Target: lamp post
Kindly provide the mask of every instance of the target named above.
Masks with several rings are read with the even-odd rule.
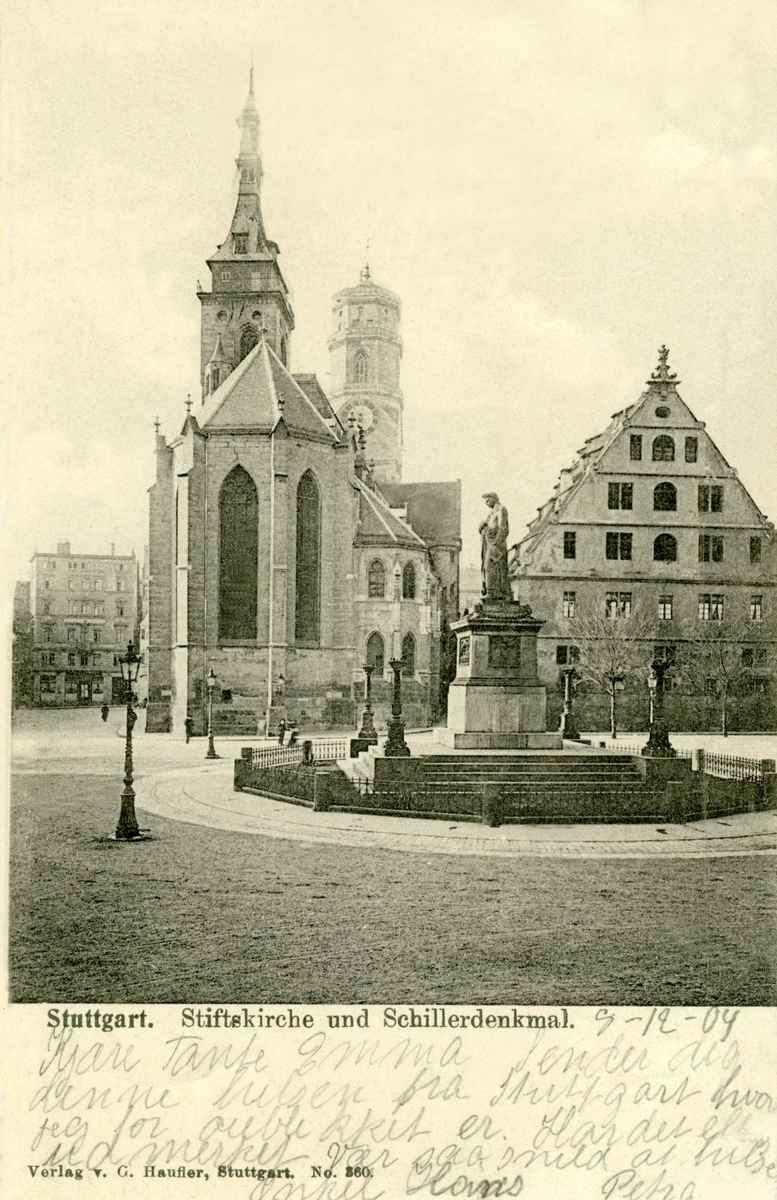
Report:
[[[121,795],[121,806],[119,819],[115,833],[116,840],[132,840],[140,837],[140,832],[135,813],[135,793],[132,786],[133,778],[132,731],[137,718],[133,706],[133,685],[137,680],[141,659],[135,652],[133,643],[129,641],[125,655],[118,659],[125,688],[126,706],[126,732],[124,778],[124,788]]]
[[[365,703],[363,711],[361,727],[358,734],[359,739],[372,744],[377,744],[378,738],[374,723],[371,701],[371,676],[375,667],[368,662],[363,667],[366,676],[365,697]]]
[[[388,734],[384,749],[384,756],[389,757],[409,757],[411,752],[404,739],[404,722],[402,718],[401,695],[401,671],[404,665],[403,659],[391,659],[389,664],[394,672],[392,707],[392,714],[388,724]]]
[[[573,684],[578,675],[574,666],[563,667],[561,672],[564,682],[563,710],[561,715],[560,730],[563,739],[570,740],[580,740],[580,734],[572,713],[572,692]]]
[[[661,659],[656,658],[651,664],[647,680],[650,694],[650,724],[648,741],[642,752],[644,757],[663,757],[672,758],[676,756],[676,750],[671,745],[666,721],[664,717],[664,682],[668,664]]]
[[[212,712],[213,708],[213,694],[217,679],[212,667],[211,668],[206,679],[206,683],[208,690],[208,747],[206,755],[206,759],[217,759],[221,757],[215,752],[213,737]]]

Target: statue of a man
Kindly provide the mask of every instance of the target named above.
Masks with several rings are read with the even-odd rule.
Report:
[[[507,539],[509,532],[507,509],[500,503],[497,493],[485,493],[484,498],[490,510],[489,515],[480,523],[481,549],[482,592],[484,599],[492,601],[513,601],[508,571]]]

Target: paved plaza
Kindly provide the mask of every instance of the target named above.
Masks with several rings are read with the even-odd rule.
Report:
[[[680,826],[486,826],[475,823],[322,812],[231,790],[233,761],[245,739],[216,741],[221,760],[205,761],[206,740],[185,742],[135,729],[137,816],[150,838],[134,844],[109,840],[118,816],[123,758],[123,712],[113,709],[105,725],[95,711],[20,713],[15,726],[11,858],[11,994],[13,1001],[114,1002],[301,1002],[768,1004],[776,1001],[773,856],[777,849],[775,813],[750,814]],[[765,756],[764,748],[729,737],[726,749]]]

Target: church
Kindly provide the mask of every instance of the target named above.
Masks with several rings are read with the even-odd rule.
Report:
[[[364,692],[365,663],[372,667],[372,695],[378,725],[386,725],[393,675],[389,660],[402,659],[404,715],[408,725],[427,725],[444,715],[448,683],[455,670],[449,622],[459,614],[460,482],[405,483],[402,479],[401,303],[398,296],[374,282],[366,265],[357,284],[333,296],[329,398],[314,374],[291,372],[293,313],[276,243],[267,236],[262,218],[259,119],[251,80],[248,98],[239,119],[238,200],[227,237],[208,261],[212,288],[197,291],[201,307],[201,393],[174,439],[156,433],[156,482],[151,486],[148,573],[148,730],[183,732],[187,717],[195,734],[207,727],[208,677],[212,671],[215,731],[253,734],[280,719],[306,727],[355,726]]]

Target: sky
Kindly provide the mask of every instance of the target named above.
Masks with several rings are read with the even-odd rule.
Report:
[[[141,552],[147,539],[147,489],[154,480],[153,421],[172,437],[183,423],[187,393],[199,400],[199,280],[208,285],[207,259],[228,232],[236,194],[237,127],[253,55],[264,167],[263,208],[267,235],[277,242],[296,314],[291,370],[316,373],[327,388],[331,294],[357,282],[368,244],[373,278],[402,299],[405,479],[462,479],[464,563],[474,561],[482,492],[495,489],[510,511],[511,541],[517,541],[578,447],[639,396],[665,342],[684,397],[767,515],[777,517],[775,339],[775,23],[772,3],[641,0],[315,0],[216,3],[14,0],[6,7],[2,44],[5,488],[1,517],[4,583],[29,575],[29,555],[69,538],[75,553]]]

